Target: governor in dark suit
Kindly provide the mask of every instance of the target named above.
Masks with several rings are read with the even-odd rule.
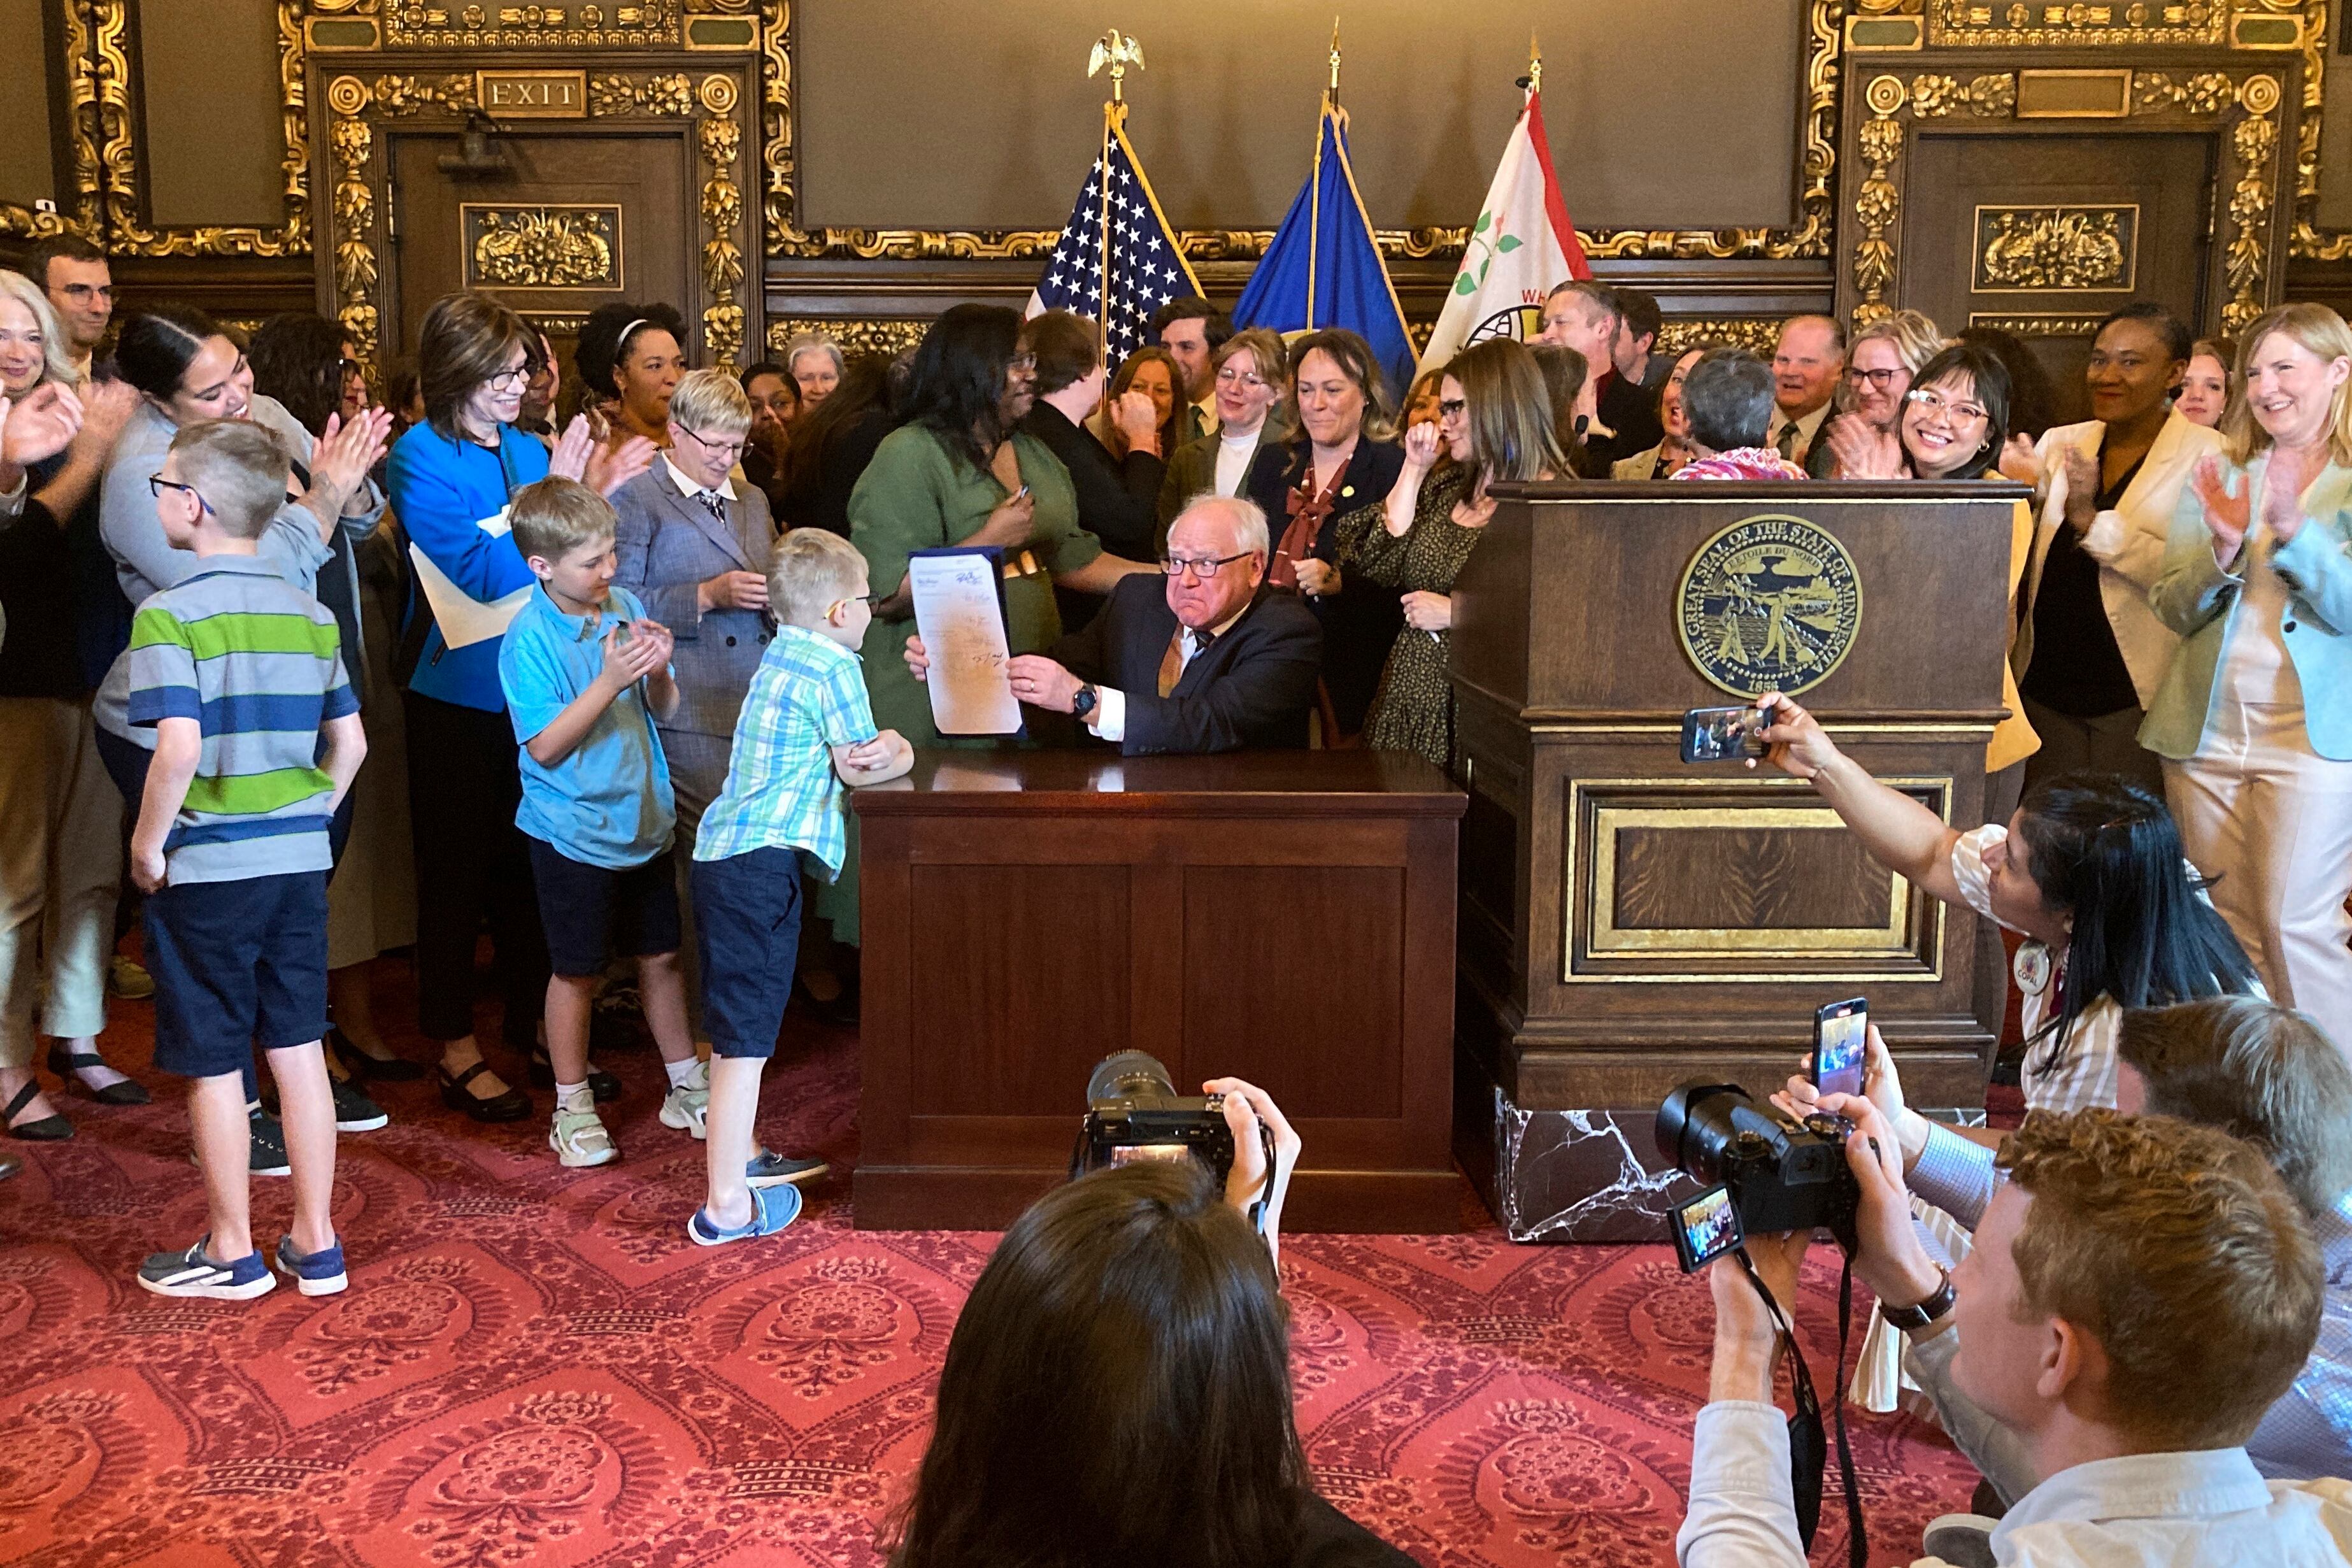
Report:
[[[1254,503],[1236,498],[1203,498],[1184,510],[1171,528],[1165,578],[1132,574],[1117,584],[1103,612],[1082,632],[1064,637],[1043,654],[1015,657],[1007,664],[1013,692],[1021,701],[1046,710],[1076,715],[1098,738],[1119,744],[1124,754],[1194,753],[1306,745],[1320,663],[1321,630],[1314,616],[1290,595],[1262,592],[1269,549],[1265,514]],[[907,663],[921,679],[929,661],[919,637],[907,642]]]

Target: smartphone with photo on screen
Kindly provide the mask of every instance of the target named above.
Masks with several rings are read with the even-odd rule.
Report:
[[[1811,1079],[1819,1092],[1860,1096],[1864,1092],[1867,1055],[1868,1005],[1864,997],[1827,1004],[1817,1010],[1814,1020]]]
[[[1716,1185],[1669,1211],[1672,1238],[1682,1272],[1693,1273],[1738,1247],[1745,1240],[1738,1212],[1727,1186]]]
[[[1751,763],[1763,757],[1769,749],[1760,737],[1766,721],[1763,710],[1752,704],[1743,706],[1693,709],[1684,714],[1678,754],[1684,763]]]

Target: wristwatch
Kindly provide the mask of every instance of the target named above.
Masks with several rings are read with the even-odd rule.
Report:
[[[1911,1331],[1925,1328],[1951,1310],[1956,1300],[1956,1293],[1949,1273],[1939,1269],[1941,1284],[1923,1300],[1911,1307],[1894,1307],[1882,1300],[1876,1310],[1888,1325],[1897,1330]]]
[[[1097,703],[1097,689],[1090,683],[1081,683],[1073,700],[1072,712],[1074,716],[1083,720],[1094,710]]]

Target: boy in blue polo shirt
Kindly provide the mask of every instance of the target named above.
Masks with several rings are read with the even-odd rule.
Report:
[[[675,817],[671,782],[653,717],[673,712],[680,697],[668,666],[673,638],[627,590],[614,588],[616,514],[602,496],[574,480],[551,477],[516,491],[509,512],[514,543],[539,582],[504,636],[499,659],[499,678],[520,750],[521,800],[516,824],[527,837],[551,969],[545,1010],[549,1056],[558,1081],[549,1142],[565,1166],[601,1166],[620,1153],[595,1110],[587,1061],[590,1016],[598,978],[611,951],[637,958],[643,1010],[670,1079],[660,1115],[664,1124],[701,1137],[709,1095],[707,1068],[697,1058],[688,1030],[679,956],[680,925],[670,847]]]
[[[129,721],[155,729],[156,744],[130,847],[131,875],[145,894],[146,959],[156,978],[155,1065],[191,1080],[191,1128],[209,1200],[209,1232],[192,1247],[150,1256],[138,1274],[141,1287],[160,1295],[246,1300],[268,1292],[275,1279],[251,1239],[248,1184],[251,1131],[242,1075],[257,1043],[277,1083],[295,1200],[292,1231],[279,1241],[275,1260],[307,1296],[345,1289],[344,1257],[331,1219],[337,1117],[320,1043],[326,1023],[328,822],[362,764],[367,745],[331,612],[257,558],[257,541],[284,502],[289,458],[267,429],[243,419],[184,425],[152,485],[165,541],[201,558],[197,571],[138,606],[130,646]]]
[[[836,876],[845,855],[845,784],[867,785],[898,778],[913,766],[913,749],[896,731],[877,731],[857,653],[872,616],[866,561],[849,542],[818,528],[788,531],[775,545],[768,574],[770,604],[779,626],[757,669],[737,721],[728,779],[699,826],[691,874],[705,1015],[713,1051],[707,1150],[708,1197],[688,1225],[690,1239],[707,1247],[776,1233],[791,1222],[801,1205],[793,1184],[824,1173],[825,1163],[759,1150],[753,1139],[760,1079],[774,1047],[793,985],[800,922],[802,855]]]

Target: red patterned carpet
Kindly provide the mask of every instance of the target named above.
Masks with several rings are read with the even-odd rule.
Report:
[[[483,1130],[441,1109],[428,1084],[385,1087],[393,1127],[342,1140],[336,1215],[354,1268],[348,1295],[312,1301],[284,1287],[254,1305],[166,1302],[140,1292],[131,1268],[145,1251],[193,1239],[204,1215],[176,1089],[150,1074],[155,1107],[111,1111],[68,1099],[79,1134],[65,1145],[8,1144],[28,1169],[0,1189],[0,1562],[68,1568],[289,1567],[878,1564],[877,1529],[921,1454],[935,1376],[962,1296],[988,1256],[987,1235],[858,1233],[848,1227],[846,1168],[856,1156],[854,1040],[795,1022],[769,1082],[762,1137],[835,1161],[803,1222],[770,1243],[706,1251],[681,1229],[700,1192],[700,1146],[657,1125],[653,1055],[621,1055],[624,1162],[602,1172],[563,1173],[544,1149],[541,1123]],[[1654,1564],[1669,1561],[1688,1468],[1688,1422],[1704,1397],[1711,1317],[1701,1284],[1680,1278],[1665,1248],[1512,1247],[1491,1227],[1451,1238],[1298,1237],[1286,1242],[1300,1426],[1319,1485],[1340,1507],[1431,1565]],[[1973,1476],[1931,1430],[1903,1417],[1853,1424],[1875,1563],[1910,1561],[1925,1520],[1967,1501]],[[1803,1310],[1816,1344],[1833,1345],[1834,1276],[1816,1268]],[[147,1008],[118,1003],[113,1059],[143,1061]],[[277,1237],[289,1213],[283,1183],[257,1182],[257,1236]],[[1843,1561],[1842,1511],[1831,1502],[1814,1560]],[[384,963],[384,1016],[402,1017],[403,966]]]

